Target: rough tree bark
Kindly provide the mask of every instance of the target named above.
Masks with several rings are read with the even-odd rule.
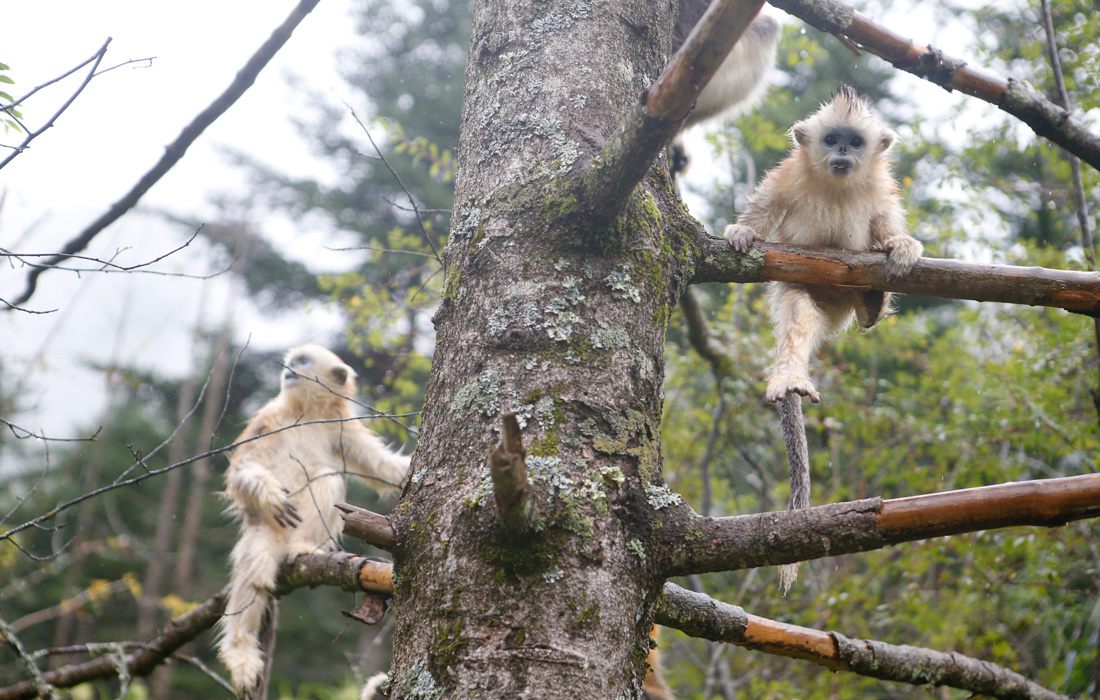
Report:
[[[466,85],[453,225],[447,250],[444,301],[436,316],[437,344],[410,486],[396,512],[394,697],[637,697],[642,677],[653,604],[662,587],[647,550],[656,511],[670,497],[662,485],[659,436],[665,326],[686,278],[689,242],[684,211],[662,175],[652,172],[629,198],[624,215],[600,226],[580,212],[581,175],[664,65],[670,44],[674,4],[619,0],[604,3],[482,0],[476,4]],[[528,528],[500,528],[489,469],[488,450],[500,442],[501,413],[515,413],[520,419],[533,500]]]

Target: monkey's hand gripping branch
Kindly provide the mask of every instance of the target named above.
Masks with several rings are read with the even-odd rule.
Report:
[[[580,203],[588,218],[609,222],[622,212],[633,190],[650,169],[660,152],[679,130],[700,93],[708,83],[742,34],[759,12],[764,3],[756,0],[715,0],[656,81],[641,97],[639,102],[620,126],[583,176],[580,189]]]

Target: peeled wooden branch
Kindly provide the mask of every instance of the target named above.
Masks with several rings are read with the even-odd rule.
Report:
[[[699,95],[741,35],[765,4],[757,0],[715,0],[653,85],[643,94],[640,101],[594,161],[582,182],[581,203],[588,217],[610,220],[621,212],[635,187],[650,169],[661,150],[679,130]]]
[[[755,282],[775,280],[813,284],[884,290],[938,297],[1056,307],[1093,316],[1100,314],[1100,272],[1090,272],[963,262],[945,259],[922,258],[908,275],[897,280],[886,276],[885,254],[873,252],[853,252],[836,249],[821,249],[757,242],[747,254],[736,253],[724,240],[703,237],[692,282]]]
[[[655,621],[659,624],[682,630],[689,635],[732,644],[782,656],[807,660],[834,671],[843,670],[874,678],[920,685],[949,686],[992,697],[1019,700],[1068,700],[1068,698],[1038,685],[1009,669],[967,656],[905,645],[896,645],[870,640],[851,639],[841,635],[779,622],[746,613],[742,608],[666,583],[657,604]]]
[[[1100,137],[1091,133],[1083,122],[1042,96],[1020,81],[998,77],[967,66],[964,61],[946,55],[930,46],[920,46],[873,21],[850,6],[837,0],[772,0],[772,4],[824,31],[846,36],[867,50],[883,58],[897,67],[950,90],[955,89],[988,102],[1023,121],[1039,135],[1047,138],[1100,170]]]
[[[531,499],[531,489],[527,478],[526,455],[518,422],[514,414],[505,414],[502,419],[502,433],[501,444],[490,449],[489,464],[495,500],[499,516],[506,532],[516,536],[530,532],[533,513],[533,507]]]
[[[393,593],[392,564],[370,560],[343,552],[325,554],[303,555],[283,567],[277,588],[280,596],[303,586],[331,585],[350,591],[364,591],[380,593]],[[122,660],[130,676],[143,676],[150,673],[182,646],[213,626],[225,610],[225,592],[219,592],[193,609],[172,619],[161,632]],[[106,655],[85,662],[68,665],[42,674],[44,681],[55,687],[71,687],[90,680],[118,675],[118,660]],[[38,695],[33,683],[25,681],[0,689],[0,700],[30,699]]]
[[[388,550],[392,550],[395,544],[395,533],[387,517],[347,503],[340,503],[335,506],[341,511],[344,522],[343,534],[362,540],[377,547]]]
[[[766,513],[719,518],[705,518],[681,511],[660,531],[667,560],[662,568],[667,576],[759,567],[876,549],[908,541],[1010,526],[1057,526],[1076,520],[1100,516],[1100,473],[1072,477],[1019,482],[889,500],[873,498],[794,511]]]

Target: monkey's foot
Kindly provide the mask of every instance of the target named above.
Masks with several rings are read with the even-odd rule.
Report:
[[[771,402],[781,401],[786,394],[792,392],[807,397],[814,403],[820,402],[820,396],[813,383],[808,376],[802,373],[790,372],[773,374],[769,379],[765,395],[767,400]]]
[[[908,235],[897,235],[885,240],[883,248],[887,254],[886,272],[888,277],[895,278],[907,274],[921,257],[923,250],[923,246],[920,242]]]
[[[755,240],[762,240],[751,227],[738,224],[732,224],[727,226],[724,232],[724,237],[734,250],[740,253],[747,253]]]

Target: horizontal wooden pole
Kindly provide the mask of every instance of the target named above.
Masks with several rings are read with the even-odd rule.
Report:
[[[1079,271],[965,262],[946,259],[922,258],[908,274],[893,280],[886,275],[886,254],[875,252],[857,252],[757,242],[748,253],[736,253],[725,240],[706,237],[701,242],[693,283],[782,281],[863,289],[877,289],[917,295],[1055,307],[1092,316],[1100,315],[1100,272]]]
[[[905,532],[906,539],[932,537],[972,531],[978,527],[984,529],[1023,525],[1058,526],[1074,520],[1100,516],[1100,473],[1081,476],[1018,482],[887,500],[883,502],[878,521],[888,536]]]
[[[663,573],[670,576],[768,566],[871,550],[911,541],[1010,526],[1055,526],[1078,520],[1100,516],[1100,473],[1073,477],[1017,482],[888,500],[873,498],[796,510],[714,518],[700,517],[686,508],[671,514],[659,533],[669,560],[659,563]]]

